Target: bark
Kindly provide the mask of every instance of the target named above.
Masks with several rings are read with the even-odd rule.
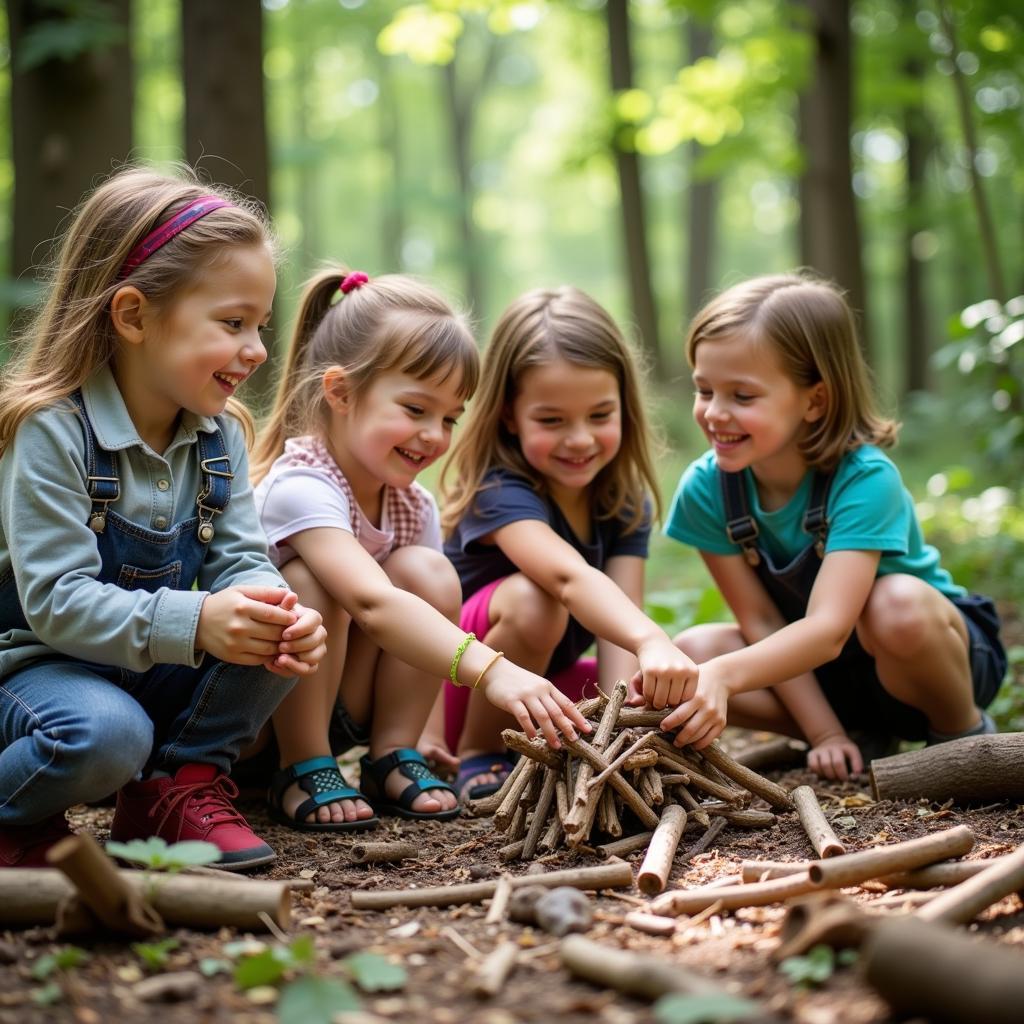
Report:
[[[527,860],[531,859],[535,853],[554,801],[557,773],[555,769],[549,768],[545,770],[540,794],[533,812],[533,817],[526,835],[522,857]]]
[[[862,260],[862,241],[852,183],[853,174],[850,144],[852,113],[852,34],[850,26],[850,0],[803,0],[810,16],[815,49],[813,78],[799,100],[800,136],[806,164],[800,182],[800,243],[802,263],[838,283],[847,293],[849,303],[857,318],[865,351],[869,353],[867,299]]]
[[[106,5],[123,33],[122,39],[104,48],[90,50],[67,60],[53,58],[30,68],[21,67],[21,48],[27,33],[44,23],[72,21],[75,15],[38,2],[11,0],[7,5],[11,59],[11,120],[14,185],[11,278],[31,276],[46,255],[47,242],[57,233],[59,223],[104,174],[109,174],[117,162],[129,159],[132,148],[133,69],[129,44],[130,0],[112,0]]]
[[[351,894],[352,908],[359,910],[385,910],[398,906],[414,907],[425,906],[439,907],[481,902],[493,896],[497,886],[497,880],[460,885],[402,890],[386,890],[371,892],[358,891]],[[514,889],[524,885],[534,885],[550,888],[562,886],[594,890],[632,886],[633,879],[630,865],[623,861],[614,861],[602,865],[514,877],[511,882]]]
[[[947,927],[913,918],[896,918],[878,923],[863,945],[860,963],[867,981],[887,1000],[898,1015],[959,1024],[1018,1024],[1024,1004],[1024,974],[1019,950],[1007,948],[994,941],[979,940]]]
[[[893,800],[928,799],[942,801],[952,798],[957,805],[965,805],[1005,800],[1024,802],[1024,733],[1007,733],[966,738],[872,761],[869,769],[875,798]]]
[[[499,831],[507,831],[519,807],[520,798],[531,783],[540,766],[538,762],[524,759],[525,766],[522,772],[518,774],[514,784],[507,788],[503,801],[494,814],[494,827]]]
[[[654,895],[664,890],[671,872],[676,851],[685,826],[687,817],[686,812],[680,805],[672,804],[664,809],[658,826],[652,838],[638,875],[637,882],[639,888],[646,896]]]
[[[647,234],[647,215],[641,179],[639,155],[633,145],[617,137],[612,143],[620,190],[626,273],[629,283],[633,315],[642,345],[656,371],[660,373],[663,369],[659,340],[657,311],[652,281]],[[615,95],[634,87],[628,0],[607,0],[606,11],[608,33],[611,88]]]

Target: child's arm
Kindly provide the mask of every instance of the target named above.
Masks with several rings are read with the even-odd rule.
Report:
[[[349,531],[332,527],[316,527],[288,537],[288,543],[363,632],[379,646],[401,660],[439,678],[447,677],[454,654],[464,639],[466,633],[422,599],[393,585],[383,570]],[[591,728],[570,700],[548,682],[503,658],[494,661],[496,653],[481,641],[469,644],[458,663],[459,682],[472,685],[478,680],[481,691],[492,703],[513,715],[526,733],[533,738],[538,726],[550,745],[558,749],[558,731],[573,739],[578,731],[589,732]]]
[[[597,638],[599,686],[603,693],[610,693],[618,679],[633,681],[639,667],[636,657],[630,652],[605,639]],[[610,558],[606,565],[605,573],[638,608],[643,608],[645,559],[637,556],[620,555]],[[633,695],[636,703],[640,703],[642,696],[638,689]]]
[[[596,636],[634,654],[639,662],[644,697],[653,707],[660,708],[679,702],[694,689],[698,670],[691,660],[678,650],[664,631],[644,614],[607,574],[589,565],[573,547],[559,537],[546,523],[533,519],[524,519],[498,528],[492,535],[493,541],[523,573],[562,604],[582,625]]]
[[[717,736],[725,722],[725,709],[730,695],[772,685],[814,747],[844,732],[813,677],[813,669],[837,657],[859,618],[874,582],[880,555],[878,551],[839,551],[826,554],[810,596],[806,617],[787,625],[754,573],[741,556],[702,554],[717,585],[736,617],[740,630],[749,646],[702,663],[696,694],[665,719],[664,728],[679,728],[676,743],[704,746]]]

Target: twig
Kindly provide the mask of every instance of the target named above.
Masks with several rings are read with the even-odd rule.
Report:
[[[807,785],[802,785],[795,788],[790,794],[797,811],[801,823],[815,852],[819,858],[828,858],[846,854],[846,848],[836,835],[828,823],[820,806],[813,788]]]

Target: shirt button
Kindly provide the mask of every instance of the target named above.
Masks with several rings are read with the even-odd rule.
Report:
[[[166,479],[161,479],[157,481],[157,486],[160,491],[166,491],[170,486],[170,482]]]
[[[154,526],[158,529],[164,529],[167,525],[167,521],[166,517],[159,516],[154,519]]]

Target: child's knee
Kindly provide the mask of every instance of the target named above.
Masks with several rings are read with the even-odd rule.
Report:
[[[681,632],[672,639],[675,645],[694,662],[701,663],[726,653],[739,649],[744,646],[744,641],[737,628],[728,624],[717,623],[696,625]]]
[[[109,715],[100,710],[80,719],[69,731],[62,746],[62,754],[73,791],[71,802],[86,802],[102,798],[135,778],[145,765],[151,753],[154,739],[153,723],[139,706],[125,705]]]
[[[419,546],[410,546],[397,549],[387,558],[383,567],[394,585],[414,594],[451,619],[457,619],[462,598],[460,581],[453,565],[442,553],[430,548]]]
[[[514,632],[524,646],[539,652],[552,652],[562,639],[568,624],[568,612],[562,604],[526,576],[518,573],[503,581],[496,593],[497,601],[492,601],[493,625],[500,623],[502,629]]]
[[[927,642],[932,631],[931,605],[922,601],[919,589],[914,583],[897,576],[879,577],[873,587],[862,615],[859,631],[864,647],[876,654],[883,652],[904,657],[913,655]]]

